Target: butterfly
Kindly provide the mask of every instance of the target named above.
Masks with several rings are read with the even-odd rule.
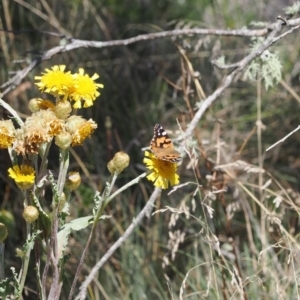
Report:
[[[151,141],[150,145],[150,149],[152,153],[156,156],[156,158],[170,162],[174,162],[173,163],[181,161],[181,157],[179,152],[175,150],[173,143],[164,129],[160,124],[156,124],[154,127],[154,135]]]

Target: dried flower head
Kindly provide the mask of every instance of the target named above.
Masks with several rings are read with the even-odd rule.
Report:
[[[72,146],[77,146],[82,145],[82,144],[86,138],[91,136],[91,135],[97,127],[97,124],[92,120],[86,120],[83,118],[79,116],[72,116],[67,120],[66,125],[66,130],[71,134],[72,138]]]
[[[97,125],[94,121],[90,119],[80,126],[79,130],[72,136],[72,146],[77,146],[82,145],[84,141],[86,138],[90,138],[91,135],[97,127]]]
[[[17,154],[22,155],[24,156],[26,152],[25,149],[25,142],[24,131],[24,127],[17,129],[16,132],[15,140],[13,144],[13,148]]]
[[[0,148],[2,149],[6,149],[12,145],[15,139],[16,130],[11,120],[3,120],[1,121],[0,122]]]
[[[36,115],[36,117],[42,118],[46,123],[47,128],[49,136],[55,136],[62,132],[64,125],[63,121],[58,119],[53,111],[49,110],[45,110],[38,112]]]
[[[33,116],[27,118],[22,129],[23,129],[23,139],[24,137],[23,144],[25,149],[25,153],[31,154],[35,153],[36,155],[40,146],[40,145],[44,143],[48,143],[51,139],[51,137],[49,133],[48,134],[48,129],[46,120],[37,115],[33,115]],[[36,113],[37,114],[40,112]]]
[[[66,120],[66,130],[72,135],[76,133],[82,124],[84,124],[86,121],[83,117],[75,115],[71,116]]]

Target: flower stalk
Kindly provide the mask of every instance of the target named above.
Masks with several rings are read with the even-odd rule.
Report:
[[[100,204],[93,223],[91,231],[80,261],[70,290],[68,300],[71,300],[73,297],[77,281],[83,265],[83,263],[87,254],[96,229],[101,216],[102,216],[103,212],[105,208],[113,198],[114,198],[123,191],[130,187],[131,186],[138,183],[142,178],[146,176],[147,173],[145,172],[133,180],[129,182],[110,196],[113,187],[117,178],[117,173],[113,173],[112,179],[109,185],[105,189],[103,193],[104,198],[101,198]]]
[[[103,199],[101,196],[98,210],[94,218],[93,224],[85,247],[78,265],[76,272],[70,291],[69,295],[68,300],[72,300],[78,278],[81,272],[84,261],[88,253],[90,246],[91,242],[93,239],[95,232],[96,229],[101,216],[107,204],[106,202],[105,204],[105,199],[109,196],[117,178],[117,173],[113,173],[112,179],[108,186],[106,187],[103,193]]]
[[[33,249],[33,243],[28,243],[25,255],[24,256],[22,259],[22,265],[21,272],[19,278],[19,289],[21,293],[22,293],[27,275],[29,265],[30,257],[31,250]],[[26,223],[27,239],[27,241],[29,241],[31,237],[31,225],[28,223]]]

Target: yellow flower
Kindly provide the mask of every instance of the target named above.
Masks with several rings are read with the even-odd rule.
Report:
[[[22,165],[20,166],[16,165],[12,167],[14,168],[9,168],[8,171],[10,177],[15,180],[16,183],[18,187],[22,190],[26,190],[32,187],[34,183],[35,177],[35,172],[33,168],[31,166],[27,165]]]
[[[56,65],[51,68],[53,70],[47,69],[46,68],[46,72],[41,76],[35,76],[35,80],[39,80],[41,82],[35,83],[39,88],[41,91],[46,92],[52,94],[56,96],[58,95],[62,95],[67,96],[70,90],[74,85],[74,79],[70,72],[66,72],[64,71],[66,66],[64,65]]]
[[[75,108],[81,108],[81,100],[85,101],[84,102],[84,107],[88,107],[93,105],[93,101],[101,94],[96,90],[99,88],[104,88],[103,84],[99,84],[94,82],[94,80],[98,79],[99,75],[95,73],[92,77],[88,77],[90,76],[86,74],[84,74],[84,69],[80,68],[78,73],[73,75],[73,77],[75,81],[74,89],[70,92],[70,98],[76,103],[72,106]]]
[[[176,174],[177,168],[177,163],[175,163],[163,160],[157,158],[151,153],[147,151],[145,151],[145,156],[143,161],[146,165],[146,166],[151,172],[147,177],[147,179],[154,182],[154,186],[164,189],[168,188],[169,181],[171,186],[179,184],[179,176],[180,175]]]
[[[11,120],[3,120],[1,121],[0,122],[0,149],[6,149],[12,145],[15,139],[15,129],[13,124]]]

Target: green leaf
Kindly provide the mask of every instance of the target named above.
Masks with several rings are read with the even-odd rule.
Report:
[[[264,82],[266,91],[270,87],[271,87],[277,84],[281,79],[282,65],[277,53],[273,53],[266,49],[261,55],[261,56],[252,61],[248,67],[245,73],[246,78],[252,81],[257,80],[259,74],[263,82]],[[263,43],[263,38],[259,37],[260,38],[252,38],[251,49],[253,50],[259,47]]]
[[[289,15],[293,15],[299,12],[300,10],[300,2],[298,1],[296,2],[291,6],[289,6],[284,9],[285,13],[285,14]]]
[[[24,253],[28,251],[28,249],[32,249],[34,245],[34,243],[39,234],[43,233],[42,232],[41,230],[36,230],[36,231],[32,233],[32,235],[28,238],[23,246],[22,250]]]
[[[71,229],[77,231],[85,228],[90,224],[92,224],[92,222],[89,222],[93,220],[93,216],[85,216],[87,217],[83,217],[75,219],[66,224],[62,226],[61,231],[60,229],[59,233],[62,231],[69,231],[69,233]]]
[[[68,238],[71,231],[72,230],[78,231],[83,229],[93,223],[94,216],[87,216],[75,219],[68,223],[62,226],[57,236],[58,244],[58,249],[59,257],[62,257],[64,251],[66,247],[68,242]],[[102,219],[106,219],[111,217],[107,215],[103,215],[99,218]]]
[[[55,206],[57,205],[59,201],[58,188],[56,183],[54,179],[54,177],[51,171],[49,171],[49,180],[51,184],[53,195],[53,201],[52,205]]]
[[[13,285],[11,281],[12,281],[11,278],[7,278],[3,280],[0,283],[0,295],[2,298],[0,299],[7,299],[7,296],[12,294],[13,293],[12,288]]]
[[[103,199],[98,191],[97,191],[94,197],[94,201],[95,205],[93,209],[93,215],[96,216],[97,212],[103,201]]]
[[[18,299],[21,295],[21,291],[20,286],[18,280],[18,274],[16,272],[14,267],[12,267],[10,268],[13,274],[13,282],[15,283],[13,283],[15,290],[14,296]]]

